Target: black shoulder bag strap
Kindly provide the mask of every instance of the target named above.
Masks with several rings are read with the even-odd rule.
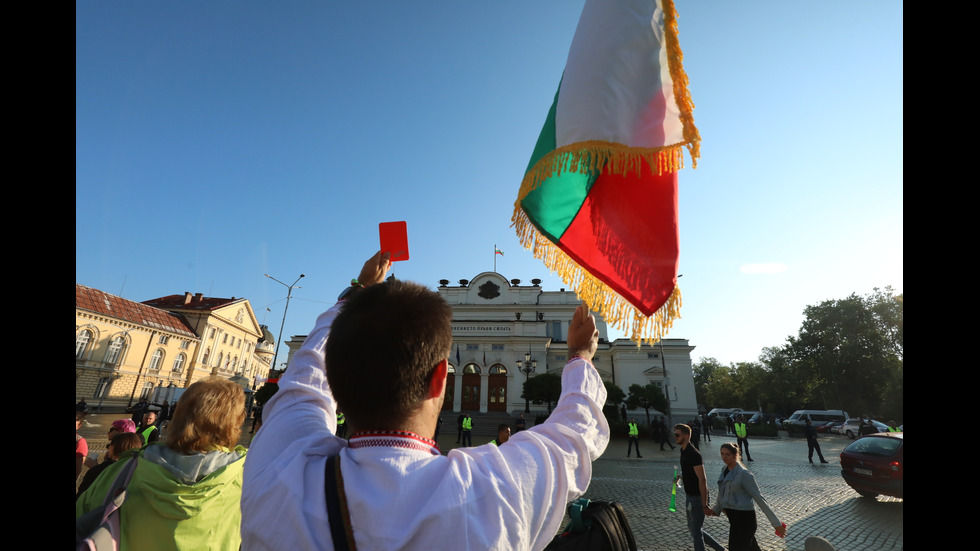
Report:
[[[335,551],[356,551],[356,546],[353,535],[340,466],[339,455],[333,455],[327,459],[325,471],[325,490],[328,518]]]

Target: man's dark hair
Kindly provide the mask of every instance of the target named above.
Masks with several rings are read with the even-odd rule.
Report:
[[[439,362],[448,358],[452,346],[451,309],[440,295],[416,283],[392,280],[360,290],[345,302],[332,325],[326,348],[326,373],[334,397],[356,430],[390,430],[403,428],[400,424],[419,407],[425,398],[434,369]]]
[[[676,424],[674,427],[675,430],[679,430],[682,434],[689,436],[691,435],[691,427],[685,424]]]

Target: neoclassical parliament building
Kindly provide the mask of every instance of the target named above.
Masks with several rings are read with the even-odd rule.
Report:
[[[516,279],[508,280],[497,272],[483,272],[469,280],[460,280],[454,285],[442,279],[437,290],[453,309],[453,343],[444,410],[455,412],[523,412],[525,407],[522,390],[525,379],[543,373],[560,373],[567,361],[568,351],[566,339],[568,326],[579,301],[575,293],[564,289],[545,291],[536,278],[525,284]],[[601,340],[593,362],[604,380],[612,382],[627,392],[632,384],[646,385],[652,383],[664,389],[669,397],[672,418],[677,421],[693,417],[698,410],[693,381],[691,351],[695,348],[685,339],[665,338],[663,342],[639,347],[627,338],[609,341],[606,322],[595,316]],[[290,358],[302,345],[306,335],[295,335],[287,342]],[[545,411],[546,405],[532,406],[532,411]]]

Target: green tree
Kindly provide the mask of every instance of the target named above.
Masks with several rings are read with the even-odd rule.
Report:
[[[626,393],[616,384],[609,381],[602,381],[607,391],[606,405],[617,407],[626,400]]]
[[[559,399],[561,392],[561,375],[554,373],[542,373],[529,378],[523,385],[523,390],[521,398],[527,399],[536,404],[546,403],[550,416],[552,405]]]
[[[855,414],[875,413],[883,416],[896,413],[895,417],[900,419],[903,363],[903,295],[896,295],[891,288],[877,289],[865,297],[854,294],[846,298],[825,301],[805,309],[805,318],[797,337],[789,337],[787,353],[795,360],[795,372],[807,382],[804,387],[806,403],[798,407],[818,407],[828,409],[844,409]]]
[[[662,389],[653,383],[650,383],[644,386],[637,384],[632,384],[629,388],[629,393],[626,399],[626,404],[629,409],[641,408],[645,410],[647,419],[647,426],[651,426],[650,410],[654,409],[665,413],[667,409],[667,400]]]

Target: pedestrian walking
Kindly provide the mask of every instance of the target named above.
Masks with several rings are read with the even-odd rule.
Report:
[[[758,505],[775,529],[778,536],[785,537],[786,527],[777,517],[759,491],[755,478],[741,463],[737,445],[729,442],[721,445],[720,454],[725,465],[718,479],[719,492],[711,513],[716,516],[723,511],[728,518],[730,525],[728,551],[754,551],[760,549],[755,534],[757,529],[755,505]]]
[[[680,479],[686,495],[686,503],[685,508],[687,517],[688,527],[692,537],[695,551],[705,551],[705,543],[716,551],[723,551],[724,547],[702,529],[706,513],[711,514],[709,496],[703,464],[703,459],[700,453],[691,443],[692,427],[683,424],[679,424],[674,427],[673,437],[680,447],[681,465]]]
[[[664,417],[660,417],[658,425],[660,437],[660,450],[665,451],[663,447],[665,443],[673,450],[674,448],[673,444],[669,440],[669,433],[665,421]]]
[[[813,463],[813,454],[816,450],[821,463],[828,463],[823,456],[818,442],[817,441],[817,433],[810,419],[805,420],[804,434],[807,440],[808,448],[808,458],[810,463]]]
[[[710,428],[711,422],[710,418],[706,415],[702,415],[701,418],[702,431],[702,435],[707,442],[711,442],[710,433]]]

